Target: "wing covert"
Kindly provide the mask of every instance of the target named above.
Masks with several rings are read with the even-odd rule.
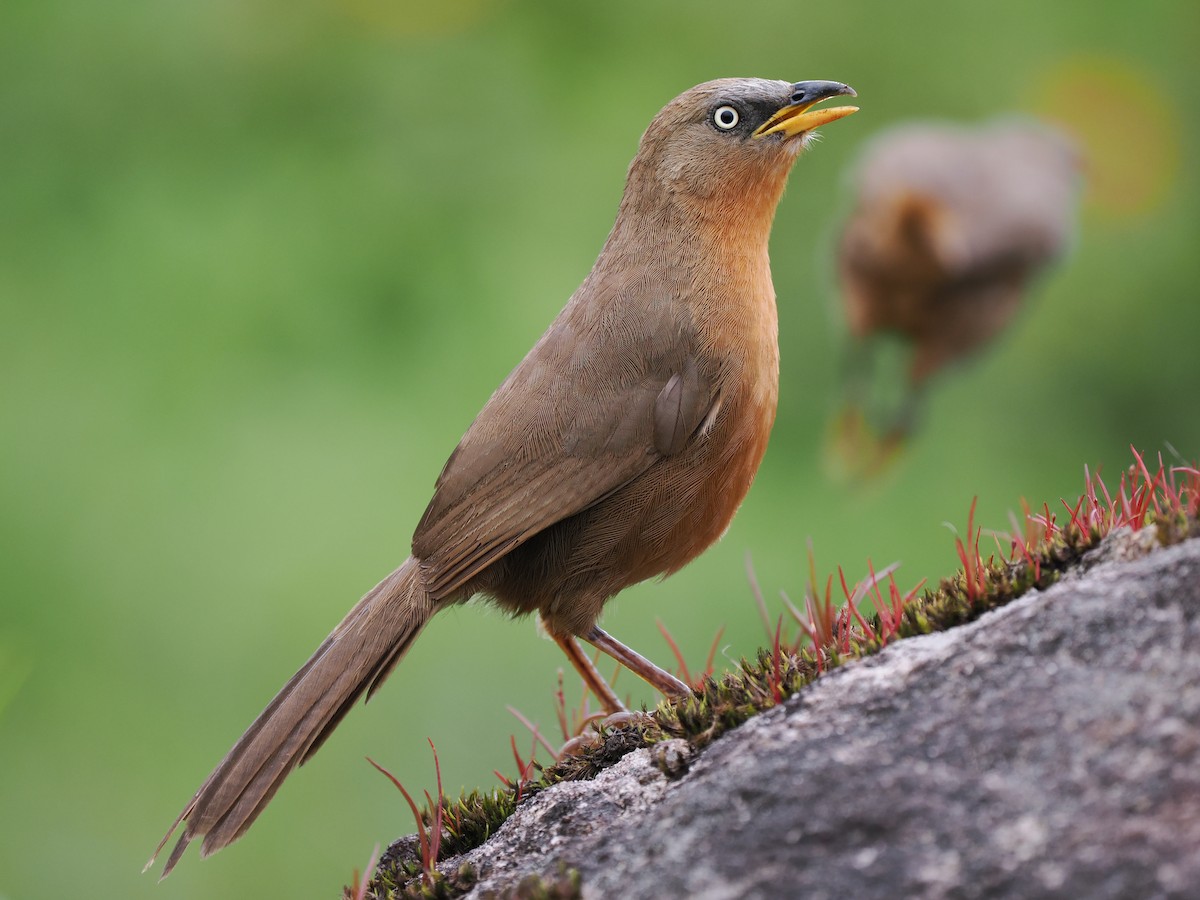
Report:
[[[533,349],[492,396],[449,459],[438,480],[435,493],[413,537],[413,552],[422,565],[428,591],[435,600],[454,594],[489,565],[538,532],[589,507],[645,471],[659,459],[682,449],[714,406],[717,372],[704,370],[686,323],[677,322],[674,303],[644,305],[637,320],[617,322],[568,306]]]

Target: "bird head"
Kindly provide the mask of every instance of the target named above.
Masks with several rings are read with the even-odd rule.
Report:
[[[847,84],[827,81],[788,82],[748,78],[729,78],[702,83],[678,96],[664,107],[648,126],[630,170],[629,189],[650,194],[656,204],[668,200],[696,207],[718,205],[726,215],[730,204],[748,203],[754,207],[765,205],[773,213],[794,159],[811,140],[815,128],[857,112],[857,107],[813,108],[823,101],[836,96],[857,96]]]

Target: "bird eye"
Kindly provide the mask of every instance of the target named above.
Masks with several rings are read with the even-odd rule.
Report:
[[[728,131],[736,127],[740,120],[740,115],[737,109],[730,105],[722,105],[715,110],[713,114],[713,122],[717,128],[724,131]]]

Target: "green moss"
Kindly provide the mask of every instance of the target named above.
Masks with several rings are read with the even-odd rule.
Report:
[[[414,855],[394,854],[395,847],[405,844],[402,839],[392,845],[381,859],[371,880],[366,895],[366,900],[452,900],[465,894],[477,883],[478,877],[474,867],[467,863],[460,865],[456,871],[448,875],[436,870],[429,879],[422,876],[418,853]],[[343,893],[344,900],[350,897],[348,888]]]
[[[449,857],[481,845],[513,813],[519,801],[515,792],[504,789],[495,789],[487,792],[476,790],[463,794],[456,802],[444,801],[444,815],[445,829],[441,846],[441,857]]]
[[[556,875],[548,878],[537,875],[527,876],[520,881],[511,895],[514,900],[579,900],[582,896],[582,879],[579,871],[560,862]]]

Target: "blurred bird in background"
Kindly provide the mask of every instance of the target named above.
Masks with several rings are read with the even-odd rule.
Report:
[[[884,133],[870,144],[851,174],[852,206],[837,241],[839,294],[848,324],[849,340],[842,407],[833,424],[828,447],[830,459],[843,475],[867,474],[885,467],[915,428],[924,391],[933,376],[951,364],[970,357],[994,340],[1012,320],[1038,275],[1063,256],[1072,238],[1081,164],[1073,144],[1060,132],[1034,121],[1007,120],[972,128],[943,124],[906,125]],[[899,339],[904,362],[885,355],[888,338]]]

